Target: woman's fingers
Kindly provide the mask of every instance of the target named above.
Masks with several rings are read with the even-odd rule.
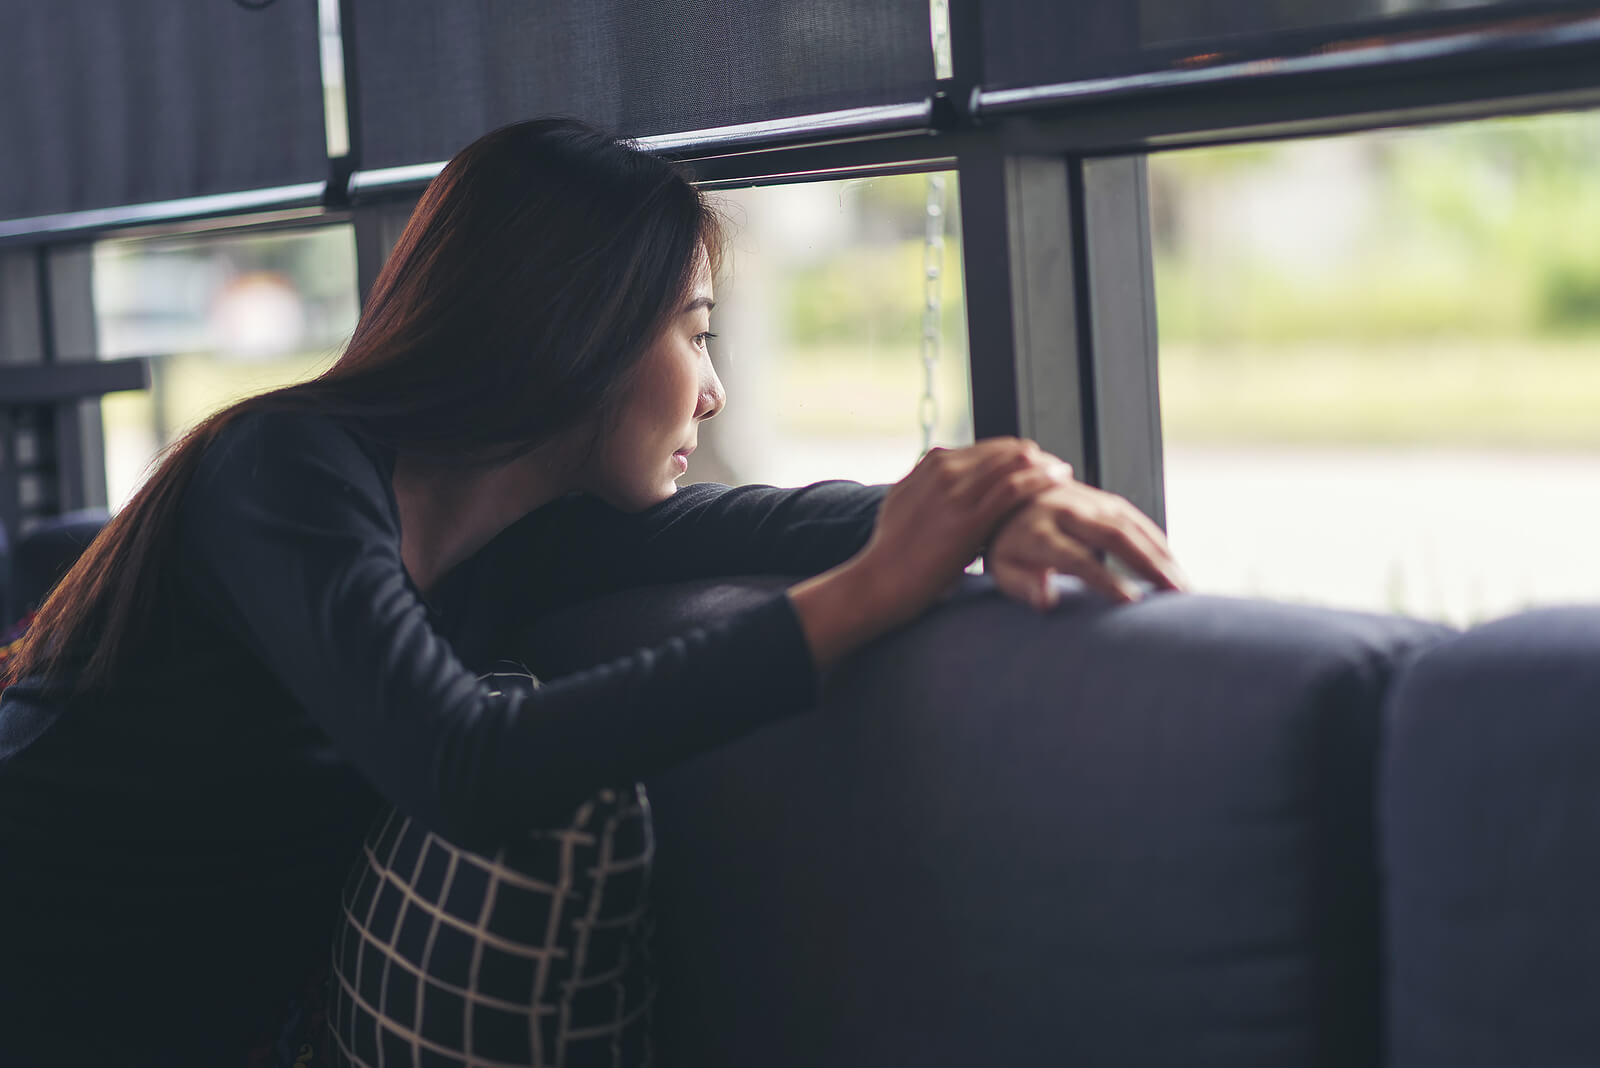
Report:
[[[1027,529],[1008,532],[991,558],[993,570],[1005,572],[1023,571],[1033,576],[1035,582],[1048,582],[1051,572],[1078,577],[1086,586],[1116,603],[1126,603],[1135,599],[1133,592],[1117,579],[1089,547],[1061,532],[1047,516],[1019,517],[1018,523],[1026,523]],[[1007,580],[1013,586],[1021,588],[1026,585],[1021,578],[1013,577]],[[1052,595],[1047,597],[1046,608],[1055,602]]]
[[[857,572],[871,579],[871,584],[899,615],[914,614],[930,603],[976,554],[1001,522],[1015,508],[1052,485],[1047,456],[1032,443],[1013,438],[989,440],[964,449],[932,449],[885,497],[872,538],[862,553]]]
[[[1082,544],[1114,555],[1138,575],[1161,589],[1184,590],[1186,581],[1165,543],[1165,539],[1146,517],[1122,498],[1088,487],[1079,486],[1076,500],[1052,500],[1054,520],[1061,531]]]
[[[1054,569],[1033,569],[1005,561],[991,560],[986,568],[986,572],[1000,592],[1011,599],[1041,611],[1049,610],[1057,602],[1053,586]]]
[[[1130,505],[1131,514],[1138,520],[1130,530],[1130,535],[1144,544],[1150,560],[1159,564],[1164,581],[1164,588],[1177,591],[1183,591],[1189,589],[1189,582],[1183,570],[1174,557],[1162,531],[1156,524]]]
[[[1058,491],[1065,493],[1073,488],[1071,468],[1030,441],[1014,438],[988,439],[963,449],[932,449],[885,497],[874,534],[856,562],[855,572],[884,601],[887,616],[906,619],[931,603],[952,579],[1019,514]],[[1071,556],[1060,569],[1077,575],[1109,596],[1127,597],[1090,551],[1077,547],[1070,551],[1057,545],[1054,552]],[[1061,545],[1077,544],[1059,534]]]
[[[1042,469],[1046,456],[1033,442],[1011,438],[986,440],[966,449],[951,452],[952,463],[956,468],[954,475],[960,482],[951,486],[955,496],[973,504],[983,497],[991,483],[1011,475]]]
[[[1183,589],[1186,583],[1159,528],[1123,498],[1074,481],[1071,468],[1030,441],[998,437],[961,449],[932,449],[885,501],[871,556],[880,569],[907,578],[907,597],[922,605],[987,542],[989,569],[998,587],[1009,596],[1044,609],[1055,603],[1054,574],[1072,575],[1105,598],[1121,604],[1135,599],[1135,593],[1102,562],[1106,554],[1116,557],[1137,576],[1162,589]]]
[[[1048,506],[1041,511],[1038,503],[1075,487],[1070,467],[1029,441],[1002,437],[961,449],[933,449],[884,496],[871,537],[855,558],[795,586],[789,592],[816,662],[825,665],[888,628],[908,622],[939,598],[986,543],[1011,542],[1021,555],[995,554],[997,579],[1011,595],[1046,608],[1056,596],[1049,580],[1054,569],[1075,575],[1115,601],[1131,598],[1088,549],[1059,530]],[[1016,526],[1018,519],[1032,514],[1034,520],[1028,528]]]
[[[998,478],[986,480],[982,493],[974,509],[974,519],[979,530],[979,539],[996,528],[1017,509],[1058,484],[1053,474],[1047,469],[1030,467],[1007,473]]]

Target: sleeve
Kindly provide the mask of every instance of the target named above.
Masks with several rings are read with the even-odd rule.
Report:
[[[448,642],[439,635],[401,560],[398,524],[383,471],[349,434],[326,419],[273,415],[244,419],[208,448],[184,502],[179,531],[186,567],[203,602],[257,657],[385,798],[442,833],[465,843],[486,843],[569,814],[572,806],[602,786],[634,781],[784,715],[801,711],[814,700],[814,669],[792,605],[784,595],[661,645],[527,692],[494,693],[463,666]]]
[[[869,540],[887,486],[868,486],[846,481],[828,481],[797,489],[699,484],[685,486],[663,503],[639,513],[622,513],[591,497],[575,495],[550,504],[513,525],[485,549],[473,566],[493,579],[474,584],[477,599],[497,598],[503,609],[495,614],[504,626],[514,624],[517,605],[538,604],[545,608],[634,586],[706,577],[761,574],[814,575],[853,556]]]

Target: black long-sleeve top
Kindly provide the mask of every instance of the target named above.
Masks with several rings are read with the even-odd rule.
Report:
[[[475,678],[521,621],[566,603],[627,586],[713,574],[818,572],[852,555],[870,535],[882,490],[837,482],[795,490],[690,486],[646,513],[621,514],[588,497],[567,497],[527,515],[442,579],[425,602],[403,567],[390,455],[322,416],[252,415],[233,425],[209,448],[183,502],[173,555],[139,668],[110,691],[55,701],[24,680],[0,697],[0,1056],[10,1036],[77,1025],[128,1029],[130,1054],[153,1026],[222,1046],[263,1023],[257,1015],[324,954],[340,881],[370,817],[386,800],[451,838],[480,846],[568,818],[574,805],[599,787],[632,782],[812,703],[814,672],[791,602],[781,594],[717,624],[528,692],[494,693]]]

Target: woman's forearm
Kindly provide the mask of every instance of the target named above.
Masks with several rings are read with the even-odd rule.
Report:
[[[839,659],[908,619],[895,618],[892,599],[874,588],[872,576],[855,559],[795,585],[788,592],[818,671],[830,669]]]

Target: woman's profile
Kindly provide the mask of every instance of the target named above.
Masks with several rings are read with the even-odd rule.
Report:
[[[591,1063],[582,1036],[603,1036],[603,1064],[647,1062],[649,994],[641,915],[650,839],[640,780],[812,704],[819,673],[864,643],[923,614],[980,551],[1006,594],[1042,606],[1059,571],[1125,600],[1098,554],[1110,551],[1159,588],[1179,581],[1158,528],[1120,499],[1074,482],[1065,466],[1029,442],[1003,438],[932,453],[889,489],[834,482],[801,488],[678,486],[704,421],[726,402],[706,347],[722,238],[716,216],[679,167],[572,120],[533,120],[497,130],[464,149],[429,187],[372,291],[348,348],[321,377],[240,402],[210,417],[177,443],[48,599],[12,661],[0,717],[0,1063],[241,1064],[331,956],[335,1055],[355,1063]],[[750,572],[808,576],[748,608],[633,655],[544,682],[487,675],[517,625],[564,604],[645,583]],[[618,935],[601,948],[596,934],[612,917]]]

